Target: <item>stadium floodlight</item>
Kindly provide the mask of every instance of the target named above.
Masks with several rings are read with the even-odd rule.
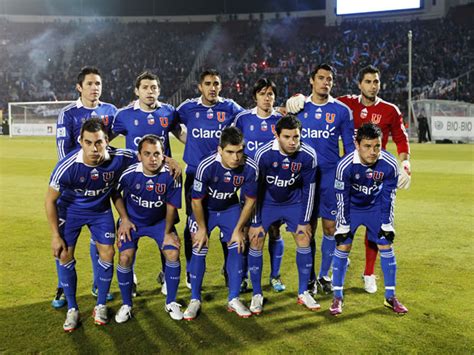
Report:
[[[9,136],[56,136],[56,124],[57,118],[61,109],[74,101],[40,101],[36,102],[12,102],[8,103]]]

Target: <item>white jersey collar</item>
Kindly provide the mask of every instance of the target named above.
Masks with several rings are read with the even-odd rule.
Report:
[[[197,104],[201,105],[205,107],[213,107],[219,103],[220,103],[224,102],[224,98],[223,98],[219,96],[218,95],[217,102],[216,104],[215,104],[211,106],[206,106],[208,105],[203,104],[202,99],[202,95],[198,98],[197,103]]]
[[[312,96],[313,96],[312,94],[307,97],[305,102],[308,103],[308,102],[313,104],[314,105],[319,106],[323,106],[329,103],[333,103],[335,102],[335,98],[330,95],[328,97],[328,101],[326,103],[322,104],[317,104],[312,101]]]
[[[77,156],[76,161],[77,163],[81,163],[87,166],[91,166],[89,165],[87,165],[84,161],[84,152],[82,148],[78,153]],[[110,155],[107,149],[106,148],[105,154],[105,158],[103,162],[107,161],[111,159]],[[100,166],[102,164],[100,164],[96,166]]]
[[[150,111],[146,111],[140,108],[139,100],[135,100],[134,103],[133,109],[136,110],[140,110],[144,112],[153,112],[159,108],[163,107],[162,106],[161,102],[157,101],[156,102],[156,108],[154,110]]]
[[[371,167],[367,165],[366,165],[361,162],[359,154],[357,150],[355,150],[354,153],[353,163],[355,164],[359,164],[364,166]],[[379,155],[377,159],[377,162],[380,159],[381,153],[379,153]],[[374,164],[370,166],[372,166],[376,164],[374,163]]]
[[[102,102],[100,101],[98,101],[98,105],[93,108],[85,107],[83,103],[82,102],[81,98],[79,97],[76,101],[76,108],[81,108],[83,107],[87,109],[92,110],[97,108],[102,105]]]
[[[136,167],[135,172],[139,172],[144,174],[145,176],[149,176],[144,173],[143,167],[143,163],[141,162],[139,162]],[[159,173],[165,172],[166,170],[165,164],[163,164],[159,171]],[[156,174],[154,175],[150,175],[152,176],[156,176]]]
[[[276,114],[277,112],[273,107],[272,110],[271,114],[267,117],[263,117],[258,115],[257,112],[257,107],[255,107],[251,109],[251,114],[255,115],[256,116],[260,119],[265,120]]]

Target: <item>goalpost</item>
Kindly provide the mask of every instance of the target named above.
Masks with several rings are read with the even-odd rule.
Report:
[[[18,136],[56,136],[56,123],[60,110],[74,101],[40,101],[38,102],[12,102],[8,103],[8,111],[9,133],[9,137]]]

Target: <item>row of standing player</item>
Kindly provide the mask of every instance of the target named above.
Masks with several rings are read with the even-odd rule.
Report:
[[[113,126],[113,132],[124,134],[127,138],[127,147],[135,149],[140,136],[158,128],[157,134],[164,138],[166,154],[170,155],[167,133],[174,130],[183,142],[187,136],[180,131],[177,122],[184,123],[190,134],[187,141],[184,159],[188,165],[187,172],[186,191],[190,191],[192,177],[201,158],[216,147],[218,132],[232,121],[236,113],[243,110],[232,101],[220,98],[219,93],[221,84],[219,74],[213,71],[204,72],[201,76],[199,87],[202,94],[201,98],[187,101],[178,107],[177,114],[171,106],[159,103],[157,99],[160,87],[158,79],[152,75],[145,74],[138,78],[135,91],[140,100],[130,106],[120,110],[115,114],[113,106],[99,102],[101,90],[100,74],[96,71],[87,72],[87,68],[79,77],[77,87],[82,97],[74,104],[64,110],[58,119],[58,150],[60,157],[69,149],[76,147],[77,129],[84,120],[92,116],[101,116],[105,123]],[[267,118],[275,116],[273,106],[276,89],[269,81],[257,83],[254,95],[258,105],[253,111],[241,113],[237,123],[243,129],[247,144],[247,154],[272,137],[274,124]],[[324,107],[326,103],[335,103],[329,95],[332,84],[333,72],[329,66],[317,68],[311,77],[311,83],[313,87],[312,103]],[[370,91],[364,92],[364,80],[360,80],[362,94],[357,100],[360,105],[371,96],[373,105],[380,108],[386,106],[377,96],[380,83],[378,72],[362,74],[361,79],[371,75],[376,78],[367,87],[371,85]],[[401,116],[386,111],[384,115],[367,113],[367,107],[360,112],[360,118],[377,119],[379,124],[386,122],[396,142],[400,138],[393,127],[398,125],[397,118],[401,123]],[[282,239],[277,237],[270,240],[276,240],[276,247],[269,246],[273,250],[272,267],[272,282],[276,290],[282,290],[284,286],[279,279],[279,260],[282,254]],[[306,136],[312,140],[325,137],[323,130],[306,130],[303,124],[303,140]],[[259,134],[270,133],[270,138],[266,137],[259,141],[259,137],[251,138],[253,132]],[[321,271],[319,279],[321,285],[327,278],[327,272]],[[251,120],[243,118],[254,115],[255,124],[246,124]],[[332,128],[328,135],[337,136],[337,132]],[[314,118],[324,117],[324,113],[320,114],[316,112]],[[331,240],[330,232],[323,240]],[[188,261],[190,248],[186,248]],[[303,118],[308,117],[308,112],[304,112]],[[321,73],[328,74],[320,79]],[[200,116],[206,120],[197,120]],[[188,204],[188,216],[191,211]],[[383,136],[385,142],[388,134]],[[192,238],[185,237],[186,242]],[[272,234],[278,236],[278,231]]]

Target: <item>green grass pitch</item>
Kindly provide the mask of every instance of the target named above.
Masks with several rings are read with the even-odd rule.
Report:
[[[98,327],[93,324],[91,313],[95,302],[90,293],[91,281],[91,268],[88,250],[88,232],[82,232],[77,248],[78,294],[82,326],[70,335],[61,330],[66,310],[54,310],[50,304],[57,281],[50,245],[50,233],[44,213],[43,202],[50,173],[56,161],[54,138],[14,138],[0,137],[0,211],[1,215],[0,282],[0,352],[15,353],[207,353],[272,353],[276,352],[335,353],[474,353],[473,263],[474,181],[474,145],[412,145],[413,180],[410,190],[398,192],[396,211],[396,236],[395,245],[398,267],[397,295],[409,309],[408,315],[400,318],[383,306],[383,277],[377,264],[379,291],[372,296],[364,292],[360,276],[364,265],[362,233],[358,233],[351,256],[352,262],[347,274],[344,313],[336,318],[329,315],[328,309],[332,295],[316,296],[323,308],[318,312],[311,312],[296,304],[297,279],[294,241],[285,233],[286,247],[282,268],[282,277],[288,289],[280,294],[273,293],[268,286],[268,252],[264,253],[264,291],[267,301],[262,316],[242,319],[226,311],[226,291],[220,271],[222,264],[222,252],[215,232],[212,237],[204,284],[202,313],[197,320],[190,322],[171,320],[164,310],[164,300],[155,279],[161,265],[156,245],[148,239],[141,240],[136,266],[141,296],[135,299],[134,318],[127,323],[118,325],[112,320],[108,326]],[[120,294],[115,276],[111,287],[116,299],[108,304],[113,315],[120,307]],[[182,281],[178,293],[178,301],[187,306],[190,294]],[[173,146],[176,158],[181,156],[183,146],[174,140]],[[252,294],[245,294],[241,296],[248,304]],[[178,230],[182,237],[183,221]],[[123,139],[114,144],[121,147]],[[181,259],[184,270],[184,255]]]

